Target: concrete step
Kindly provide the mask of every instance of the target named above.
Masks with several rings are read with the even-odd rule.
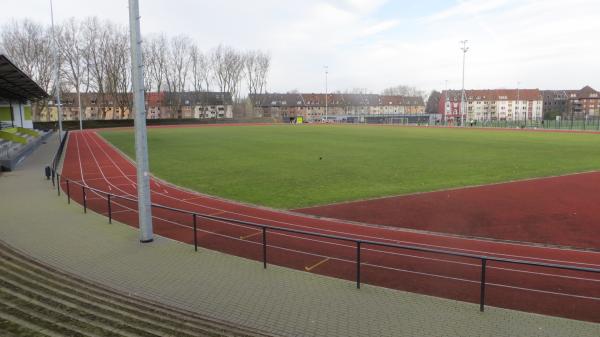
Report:
[[[45,287],[20,277],[5,268],[0,263],[0,269],[4,274],[0,284],[7,283],[14,289],[18,290],[15,295],[20,296],[34,298],[37,305],[56,310],[66,315],[70,315],[86,322],[91,325],[111,331],[118,331],[122,335],[130,337],[139,336],[146,336],[148,337],[166,335],[176,335],[184,337],[192,337],[192,334],[188,334],[176,329],[165,328],[150,321],[142,321],[133,316],[127,315],[123,315],[108,308],[102,308],[91,303],[80,301],[75,297],[69,297],[54,291],[48,287]]]
[[[29,315],[33,316],[64,317],[69,317],[73,326],[63,326],[67,329],[71,328],[76,333],[81,333],[81,329],[86,328],[102,336],[217,336],[264,336],[192,313],[119,292],[53,269],[40,263],[29,257],[14,250],[0,242],[0,280],[4,290],[11,289],[14,293],[4,295],[11,297],[12,301],[21,304],[34,311]],[[47,329],[52,332],[56,330]]]
[[[11,317],[26,321],[31,324],[64,336],[83,337],[93,335],[72,325],[77,325],[76,320],[71,319],[70,317],[64,316],[50,310],[45,310],[34,305],[26,301],[22,301],[0,288],[0,311],[4,317]],[[16,320],[11,320],[11,322],[16,323]]]
[[[119,319],[126,321],[130,324],[133,322],[145,327],[154,327],[156,330],[169,332],[168,329],[174,329],[178,334],[183,336],[187,334],[194,335],[203,332],[179,318],[169,319],[150,313],[146,310],[122,304],[109,294],[102,294],[98,296],[91,294],[90,289],[85,289],[81,286],[72,287],[74,284],[66,284],[64,280],[57,281],[45,276],[40,276],[40,272],[32,272],[23,269],[19,266],[6,259],[4,263],[0,262],[0,267],[5,266],[9,277],[11,272],[15,273],[14,277],[21,277],[25,279],[21,285],[28,285],[30,289],[40,289],[40,291],[47,293],[52,293],[55,299],[67,303],[71,303],[88,308],[93,308],[96,313]]]
[[[6,315],[2,312],[0,312],[0,336],[9,337],[61,337],[61,335],[55,334],[43,329],[28,322],[12,316]]]
[[[99,294],[91,294],[91,289],[81,285],[74,284],[65,279],[54,280],[46,275],[40,275],[44,272],[38,270],[32,271],[26,270],[15,264],[11,257],[4,256],[4,262],[0,262],[0,267],[7,269],[7,277],[22,277],[16,281],[21,285],[28,285],[30,289],[37,288],[46,293],[52,293],[55,299],[62,300],[84,307],[94,308],[96,313],[105,315],[126,321],[130,324],[136,323],[140,326],[149,327],[165,333],[175,332],[181,336],[191,335],[192,336],[200,334],[214,336],[224,335],[222,329],[217,329],[213,326],[205,324],[199,327],[197,323],[177,317],[167,317],[152,313],[144,306],[134,306],[130,304],[124,304],[112,295],[107,293]],[[11,272],[18,274],[13,276]]]

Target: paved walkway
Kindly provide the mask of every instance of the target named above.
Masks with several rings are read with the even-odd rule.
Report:
[[[477,305],[363,285],[361,290],[355,289],[354,283],[274,266],[264,271],[260,263],[202,249],[195,253],[191,246],[159,237],[153,244],[139,245],[136,229],[118,223],[108,224],[105,217],[93,213],[83,214],[81,206],[75,204],[67,205],[65,198],[58,198],[50,183],[42,178],[42,168],[49,162],[57,145],[55,136],[38,150],[18,170],[0,175],[0,238],[14,247],[52,266],[84,277],[117,289],[248,327],[286,336],[468,336],[600,336],[600,325],[488,307],[485,313],[479,313]]]

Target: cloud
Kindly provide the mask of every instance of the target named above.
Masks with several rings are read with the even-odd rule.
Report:
[[[364,37],[374,35],[391,29],[399,25],[400,21],[398,20],[388,20],[380,22],[379,22],[363,29],[359,36]]]
[[[422,21],[428,22],[432,22],[450,19],[463,16],[471,16],[499,9],[511,2],[510,0],[468,0],[470,1],[459,0],[457,4],[451,7],[425,17]]]
[[[206,51],[221,43],[240,49],[261,49],[270,51],[273,63],[269,84],[269,91],[285,91],[295,89],[312,92],[324,90],[324,64],[329,66],[330,90],[343,90],[355,87],[367,88],[376,93],[388,86],[399,84],[419,85],[425,89],[443,88],[446,79],[452,88],[460,85],[462,61],[459,40],[468,39],[471,48],[467,54],[466,83],[468,88],[510,87],[521,81],[524,86],[546,88],[577,88],[589,84],[600,89],[600,64],[597,60],[600,50],[597,38],[600,27],[600,0],[496,0],[437,0],[435,12],[429,9],[434,5],[407,1],[365,0],[223,0],[219,1],[197,0],[144,0],[140,5],[143,33],[163,32],[170,36],[187,34]],[[123,24],[127,24],[127,8],[124,0],[105,0],[80,6],[78,0],[53,0],[57,21],[73,16],[84,17],[95,15]],[[0,22],[8,22],[15,14],[18,18],[29,17],[40,22],[49,23],[47,0],[6,1],[0,14]]]

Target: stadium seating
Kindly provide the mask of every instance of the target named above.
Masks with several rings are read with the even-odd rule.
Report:
[[[11,248],[0,241],[0,336],[7,336],[188,336],[260,336],[244,329],[189,312],[120,292],[57,270],[43,264]]]
[[[0,168],[4,170],[12,170],[18,163],[38,146],[49,136],[49,132],[36,130],[27,129],[16,127],[18,128],[5,128],[0,131]]]

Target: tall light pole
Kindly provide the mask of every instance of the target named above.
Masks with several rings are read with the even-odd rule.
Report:
[[[445,80],[445,84],[444,97],[445,100],[444,105],[444,114],[442,117],[444,125],[447,123],[447,115],[449,111],[448,110],[449,101],[448,84],[448,80]],[[451,112],[451,108],[450,106],[450,110]]]
[[[57,40],[55,32],[54,24],[53,9],[53,5],[52,0],[50,0],[51,22],[51,30],[53,42],[53,51],[54,75],[54,82],[56,102],[58,119],[59,129],[59,140],[61,139],[63,131],[62,124],[62,111],[60,95],[60,89],[59,68],[58,47]]]
[[[328,66],[324,66],[325,70],[325,121],[327,124],[328,120]]]
[[[465,125],[465,106],[464,108],[465,102],[465,66],[466,54],[469,49],[467,45],[468,40],[463,40],[459,42],[462,44],[461,50],[463,51],[463,60],[462,79],[462,83],[461,104],[461,123],[464,128]]]
[[[521,110],[520,107],[520,82],[521,81],[517,82],[517,99],[515,109],[518,110],[519,110],[519,114]],[[524,122],[526,126],[527,120],[526,122],[526,117],[524,114]]]
[[[79,122],[80,130],[82,130],[82,117],[83,115],[81,101],[81,96],[80,89],[79,87],[78,88],[77,92],[78,98],[79,116]],[[78,85],[79,86],[80,86],[80,82],[79,84],[80,79],[78,79]]]
[[[147,145],[146,124],[143,77],[141,41],[139,7],[138,0],[129,0],[129,14],[130,42],[132,69],[133,106],[135,114],[134,120],[135,126],[135,138],[137,174],[138,213],[140,234],[140,242],[144,243],[153,242],[153,237],[151,206],[151,198],[149,184],[149,169]]]

